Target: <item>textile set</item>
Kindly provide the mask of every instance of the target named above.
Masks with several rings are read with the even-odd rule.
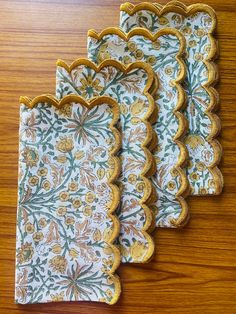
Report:
[[[216,28],[216,14],[210,6],[200,3],[187,6],[177,1],[172,1],[164,5],[154,3],[122,4],[120,10],[120,27],[110,27],[98,33],[93,30],[88,31],[88,59],[82,58],[75,60],[70,66],[61,60],[57,60],[56,81],[56,97],[46,93],[33,99],[20,97],[19,163],[15,293],[15,301],[20,304],[59,301],[97,301],[112,304],[116,303],[121,293],[121,284],[116,272],[120,263],[146,263],[152,258],[155,246],[151,233],[157,228],[182,228],[190,218],[186,196],[191,195],[201,196],[221,194],[223,186],[223,177],[218,167],[222,154],[222,149],[216,138],[220,130],[220,121],[215,112],[219,102],[218,94],[214,87],[219,75],[214,61],[218,53],[217,43],[213,35]]]

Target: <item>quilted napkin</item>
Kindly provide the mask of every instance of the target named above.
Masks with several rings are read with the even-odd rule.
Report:
[[[19,182],[17,228],[15,299],[17,303],[37,303],[55,301],[98,301],[113,304],[118,300],[120,293],[120,283],[118,277],[114,273],[120,262],[120,254],[118,248],[112,244],[119,233],[119,223],[114,213],[119,201],[119,189],[114,183],[119,174],[120,168],[119,158],[115,156],[119,150],[121,139],[119,133],[115,127],[119,117],[119,108],[117,103],[109,97],[99,97],[89,103],[82,98],[74,95],[66,96],[60,101],[49,95],[41,95],[32,100],[23,97],[20,101],[19,168]]]
[[[154,153],[156,161],[156,173],[153,178],[153,182],[155,186],[158,196],[156,218],[156,226],[163,227],[179,227],[186,223],[188,216],[188,209],[187,204],[184,198],[188,187],[187,179],[182,167],[187,158],[187,151],[181,139],[187,128],[186,120],[180,111],[185,104],[185,94],[180,84],[185,76],[185,68],[181,57],[185,49],[185,41],[183,36],[175,29],[164,29],[153,35],[146,30],[139,28],[133,30],[127,34],[123,32],[118,28],[108,28],[98,34],[93,30],[89,31],[88,36],[88,55],[91,60],[98,63],[105,59],[115,59],[127,64],[138,60],[145,61],[152,66],[153,70],[158,76],[160,85],[156,101],[158,109],[158,116],[154,128],[158,136],[158,146]]]
[[[153,135],[153,130],[151,126],[151,121],[155,120],[156,112],[154,101],[149,90],[155,91],[157,83],[150,65],[140,62],[136,62],[128,66],[123,65],[117,61],[109,60],[103,62],[97,66],[92,62],[87,59],[78,59],[70,66],[66,65],[64,61],[59,60],[57,64],[57,71],[56,92],[58,99],[70,93],[79,94],[87,99],[91,99],[100,95],[107,95],[112,97],[119,103],[120,111],[120,130],[122,134],[122,147],[120,152],[120,156],[122,161],[122,169],[121,176],[118,180],[121,192],[121,202],[117,211],[117,215],[120,221],[121,227],[118,243],[122,254],[122,262],[145,262],[149,260],[152,255],[154,250],[154,245],[148,229],[152,226],[153,218],[150,206],[155,200],[155,192],[148,177],[155,171],[153,157],[150,151],[150,146],[156,145],[156,139]]]
[[[191,188],[191,193],[195,195],[220,194],[223,186],[223,180],[222,175],[217,166],[221,158],[222,152],[219,142],[215,139],[219,132],[220,128],[220,122],[218,116],[212,112],[218,104],[218,95],[216,91],[213,87],[218,77],[218,73],[215,65],[213,61],[217,54],[217,45],[213,36],[216,26],[216,16],[214,10],[206,4],[195,4],[187,6],[178,1],[172,1],[164,6],[158,4],[144,3],[133,5],[130,3],[125,3],[121,5],[120,27],[127,32],[137,27],[142,27],[147,29],[154,33],[167,27],[172,27],[177,29],[185,36],[187,43],[187,53],[186,58],[187,74],[184,85],[188,98],[188,102],[186,112],[186,116],[189,122],[189,131],[186,136],[185,140],[190,156],[190,161],[187,169],[187,173]]]

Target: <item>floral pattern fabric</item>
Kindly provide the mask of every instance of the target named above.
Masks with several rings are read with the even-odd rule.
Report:
[[[16,262],[16,283],[15,298],[17,303],[37,303],[55,301],[81,301],[85,300],[112,303],[116,302],[119,296],[120,288],[119,280],[113,273],[119,263],[119,250],[112,245],[111,239],[118,235],[119,231],[117,221],[111,211],[116,204],[114,189],[114,185],[110,184],[110,178],[116,174],[118,165],[112,154],[119,143],[117,132],[111,128],[118,118],[118,106],[114,107],[108,100],[98,100],[96,106],[88,109],[80,100],[72,103],[67,103],[58,109],[52,103],[51,99],[40,99],[31,110],[23,99],[20,110],[19,183],[17,227]]]
[[[182,152],[174,140],[174,138],[178,132],[180,127],[180,121],[174,113],[177,105],[181,106],[179,102],[181,89],[176,82],[182,75],[183,68],[181,63],[177,56],[181,54],[182,44],[180,35],[176,34],[179,32],[168,32],[161,34],[156,38],[151,40],[149,35],[140,35],[132,34],[128,40],[123,39],[125,35],[118,30],[112,30],[100,35],[93,32],[89,32],[88,45],[88,55],[91,60],[98,63],[107,58],[118,60],[126,64],[139,60],[149,62],[159,79],[159,88],[156,103],[158,107],[158,118],[153,127],[157,134],[158,138],[158,146],[154,154],[157,166],[157,170],[153,180],[158,196],[158,200],[156,203],[157,212],[155,212],[156,216],[156,226],[161,227],[176,227],[184,222],[187,216],[186,204],[183,198],[181,202],[177,196],[181,188],[185,178],[183,173],[178,172],[175,166],[179,163],[179,158]]]
[[[147,92],[148,85],[151,85],[152,78],[148,73],[146,69],[139,66],[134,67],[128,71],[122,70],[122,65],[117,62],[113,62],[113,65],[103,65],[99,71],[94,69],[94,64],[88,60],[84,61],[78,59],[70,72],[63,62],[58,61],[56,91],[58,99],[72,93],[81,95],[87,99],[101,95],[108,95],[118,101],[120,108],[120,128],[122,135],[122,147],[120,151],[120,155],[122,162],[122,168],[121,175],[118,181],[121,191],[121,198],[120,205],[117,211],[117,215],[120,221],[121,227],[118,243],[122,254],[122,262],[144,262],[150,258],[154,250],[154,245],[150,236],[146,231],[150,227],[152,216],[151,210],[145,204],[145,199],[151,192],[150,182],[142,177],[142,173],[147,167],[150,168],[151,163],[143,147],[145,142],[149,137],[148,132],[148,125],[144,120],[151,115],[154,108],[154,100]],[[152,71],[151,66],[148,70]]]
[[[185,114],[189,122],[189,131],[185,139],[185,142],[189,152],[190,160],[187,170],[187,174],[191,188],[191,193],[195,195],[216,194],[220,194],[222,187],[222,178],[220,172],[214,170],[221,151],[219,144],[215,140],[214,145],[207,138],[211,136],[213,127],[220,129],[218,120],[210,119],[206,111],[212,106],[212,102],[215,98],[204,85],[208,82],[210,73],[216,73],[215,69],[208,69],[205,62],[212,53],[214,43],[209,35],[212,31],[215,18],[212,8],[206,7],[211,14],[200,8],[193,13],[186,16],[187,7],[179,3],[163,14],[157,14],[162,8],[160,4],[152,11],[141,9],[132,14],[124,8],[129,4],[123,4],[124,12],[121,7],[120,27],[126,32],[128,32],[136,27],[142,27],[154,33],[167,27],[172,27],[178,30],[185,36],[187,43],[187,52],[185,61],[187,68],[187,75],[184,83],[184,87],[188,98],[188,102]],[[183,13],[178,13],[181,9]],[[173,5],[170,2],[169,6]],[[193,10],[194,4],[191,8]]]

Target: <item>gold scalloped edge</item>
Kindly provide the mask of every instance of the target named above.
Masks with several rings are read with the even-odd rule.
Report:
[[[120,201],[120,192],[118,187],[115,183],[119,176],[121,171],[120,159],[116,156],[121,146],[121,134],[115,126],[119,119],[119,105],[115,100],[108,96],[104,96],[98,97],[88,102],[80,96],[76,95],[68,95],[59,100],[55,96],[48,94],[43,94],[32,99],[25,97],[20,96],[20,103],[26,106],[31,109],[35,107],[40,103],[46,103],[56,107],[58,109],[69,103],[74,103],[82,105],[89,109],[89,110],[97,106],[105,104],[109,105],[113,113],[113,118],[110,127],[112,133],[115,139],[115,144],[112,150],[110,151],[109,156],[112,160],[112,164],[114,165],[114,172],[108,180],[108,184],[112,191],[112,199],[109,210],[107,212],[109,217],[112,222],[113,226],[113,231],[110,237],[109,241],[104,241],[104,243],[110,247],[113,251],[114,261],[112,266],[108,274],[112,279],[114,283],[115,288],[114,295],[111,301],[106,303],[111,304],[115,304],[118,300],[121,293],[121,283],[118,275],[115,273],[120,264],[121,259],[121,255],[119,249],[114,244],[115,239],[119,236],[120,228],[120,223],[115,213]]]
[[[217,25],[216,13],[212,7],[202,3],[198,3],[187,6],[183,3],[179,1],[171,1],[163,6],[156,3],[154,4],[145,2],[135,5],[128,3],[121,4],[120,9],[130,15],[134,14],[141,10],[147,10],[153,12],[159,17],[170,12],[178,13],[187,17],[198,12],[208,13],[212,20],[212,27],[208,35],[210,42],[211,49],[207,57],[203,63],[204,63],[208,70],[208,81],[202,86],[208,94],[210,99],[210,103],[204,114],[211,120],[211,130],[209,134],[205,139],[213,149],[214,155],[214,159],[211,164],[207,166],[216,184],[214,196],[221,194],[224,184],[223,176],[218,166],[222,157],[222,149],[221,145],[216,138],[220,132],[221,128],[221,123],[219,117],[213,112],[217,110],[219,102],[219,97],[218,93],[213,86],[214,86],[219,77],[219,71],[214,61],[217,57],[219,52],[217,41],[214,37],[214,33],[216,29]]]
[[[77,67],[81,65],[87,66],[92,69],[98,74],[104,67],[111,66],[115,67],[121,71],[126,74],[135,69],[143,69],[147,73],[148,77],[147,84],[143,92],[149,102],[150,107],[144,118],[140,120],[146,125],[147,135],[145,141],[141,143],[141,147],[144,152],[146,158],[146,162],[140,175],[140,176],[145,184],[145,190],[142,199],[138,202],[144,211],[145,217],[145,223],[141,231],[148,244],[148,248],[147,252],[142,261],[132,261],[138,263],[144,263],[151,258],[154,252],[154,242],[148,231],[150,227],[153,223],[153,217],[151,209],[149,206],[150,201],[156,199],[156,195],[157,194],[153,195],[154,188],[151,181],[149,177],[153,175],[156,169],[152,166],[155,165],[155,160],[148,146],[151,142],[154,136],[154,132],[150,122],[154,113],[156,112],[154,99],[149,92],[153,85],[154,81],[156,85],[154,91],[158,88],[158,82],[154,73],[150,65],[140,61],[135,62],[128,65],[125,65],[118,61],[109,59],[102,62],[98,65],[88,59],[84,58],[76,59],[69,67],[65,62],[61,60],[57,60],[57,65],[65,69],[69,74]]]
[[[180,32],[175,29],[171,28],[166,28],[159,31],[154,34],[147,30],[142,28],[136,28],[132,30],[127,34],[119,28],[114,27],[110,27],[103,30],[102,32],[98,33],[94,30],[89,30],[87,35],[97,40],[101,40],[104,36],[109,35],[116,35],[123,39],[123,40],[127,41],[134,36],[140,35],[145,37],[154,42],[158,38],[163,35],[173,35],[177,37],[180,43],[180,48],[178,54],[176,55],[176,59],[180,67],[180,72],[177,78],[173,83],[177,89],[178,93],[178,101],[174,110],[172,111],[178,120],[179,126],[177,133],[173,139],[173,140],[178,146],[180,152],[178,158],[175,168],[179,173],[181,185],[178,192],[176,194],[176,199],[179,203],[182,209],[180,214],[178,218],[171,220],[172,226],[178,228],[184,226],[187,222],[189,216],[188,211],[188,206],[185,198],[189,193],[189,183],[185,172],[183,168],[187,162],[188,158],[188,152],[186,147],[182,140],[188,128],[188,122],[184,115],[180,110],[184,109],[186,105],[186,96],[183,88],[181,84],[184,80],[186,76],[186,69],[185,64],[183,60],[183,56],[185,52],[186,46],[186,42],[184,36]]]

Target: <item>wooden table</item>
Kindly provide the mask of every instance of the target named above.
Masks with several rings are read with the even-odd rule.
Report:
[[[20,95],[34,96],[43,93],[54,93],[55,83],[55,62],[58,57],[70,62],[77,57],[86,57],[86,35],[89,28],[100,30],[109,26],[117,26],[119,18],[119,6],[121,2],[114,0],[7,0],[0,0],[0,177],[0,314],[18,313],[51,314],[74,313],[84,314],[97,313],[208,313],[236,313],[236,4],[235,0],[209,0],[208,3],[214,7],[217,13],[219,22],[218,35],[221,51],[221,56],[219,61],[221,80],[220,84],[222,131],[220,139],[224,149],[224,157],[221,167],[225,180],[224,194],[217,197],[193,197],[188,200],[191,210],[191,220],[184,230],[158,230],[155,235],[156,251],[154,259],[147,265],[122,265],[119,270],[123,285],[123,295],[115,306],[83,302],[58,303],[22,306],[14,304],[14,271],[17,188],[18,134],[18,99]],[[189,5],[193,1],[184,1]],[[160,1],[163,5],[167,1]]]

